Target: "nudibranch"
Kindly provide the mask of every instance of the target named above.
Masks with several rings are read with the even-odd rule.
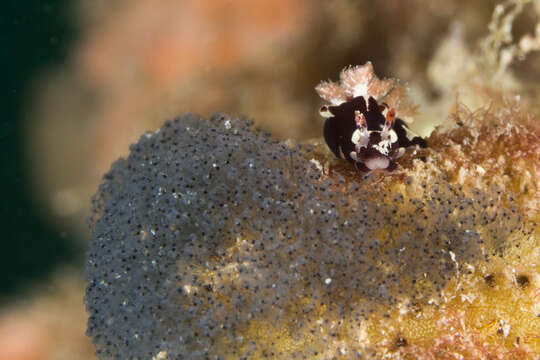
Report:
[[[339,84],[332,82],[324,82],[315,87],[321,98],[331,103],[320,108],[320,115],[326,118],[324,126],[324,138],[331,151],[338,157],[353,163],[360,172],[367,172],[377,170],[394,171],[397,167],[395,160],[404,154],[407,147],[416,145],[422,147],[427,145],[425,140],[411,131],[403,119],[397,117],[397,108],[403,96],[402,90],[395,80],[379,80],[374,74],[372,65],[369,61],[365,65],[345,68],[341,73]]]

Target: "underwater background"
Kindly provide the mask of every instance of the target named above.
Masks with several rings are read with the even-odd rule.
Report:
[[[69,48],[76,36],[74,32],[75,28],[66,9],[66,1],[46,2],[34,1],[23,3],[10,2],[5,4],[2,12],[3,38],[3,85],[2,107],[4,111],[1,134],[2,156],[2,185],[5,190],[1,204],[4,229],[0,288],[3,302],[9,296],[23,289],[28,280],[43,277],[56,263],[71,261],[77,253],[73,245],[73,234],[60,234],[57,228],[46,221],[30,189],[31,170],[26,166],[28,155],[25,151],[24,116],[28,94],[34,83],[35,78],[52,67],[58,66],[67,60]],[[83,259],[79,255],[78,263]]]
[[[322,120],[317,112],[322,103],[313,88],[322,80],[335,79],[342,68],[371,61],[378,76],[399,78],[407,85],[411,99],[420,106],[411,128],[424,137],[453,113],[458,102],[472,111],[504,96],[520,96],[524,108],[537,122],[540,106],[539,1],[447,1],[435,4],[428,0],[337,1],[280,0],[251,2],[247,0],[125,1],[31,1],[3,3],[2,22],[3,114],[0,125],[2,183],[4,191],[0,204],[3,229],[0,277],[0,359],[95,359],[93,344],[85,334],[88,315],[83,304],[85,251],[90,238],[88,221],[91,211],[91,198],[114,161],[129,154],[129,145],[135,143],[145,131],[158,129],[164,121],[189,112],[207,117],[218,112],[251,118],[257,127],[270,132],[275,139],[301,142],[322,137]],[[513,12],[509,34],[496,32],[506,24],[492,21],[498,3],[505,15]]]

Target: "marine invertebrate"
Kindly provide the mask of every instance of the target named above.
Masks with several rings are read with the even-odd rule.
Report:
[[[533,291],[538,285],[536,264],[519,265],[533,285],[525,289],[511,285],[509,268],[518,266],[512,253],[526,248],[531,257],[539,251],[534,232],[512,196],[496,187],[469,188],[427,171],[416,171],[422,160],[402,157],[410,176],[404,181],[388,177],[379,182],[362,181],[338,169],[329,174],[320,171],[319,148],[292,148],[252,130],[247,122],[222,116],[207,121],[195,116],[187,116],[170,121],[132,146],[129,158],[116,161],[95,198],[92,225],[93,240],[89,248],[86,304],[90,313],[88,333],[94,340],[99,358],[307,358],[312,359],[399,356],[406,354],[459,351],[447,345],[469,333],[471,341],[463,341],[463,354],[478,344],[496,343],[497,326],[509,327],[504,341],[520,336],[521,341],[515,349],[527,354],[540,348],[532,336],[540,326],[531,315],[535,306]],[[461,329],[450,325],[466,315],[475,321]],[[497,286],[491,287],[483,278],[493,275]],[[424,151],[434,153],[441,149],[434,147]]]
[[[355,164],[356,168],[363,172],[375,170],[393,170],[397,167],[395,160],[405,154],[405,148],[414,145],[426,146],[425,140],[411,132],[405,122],[397,116],[395,108],[388,105],[385,101],[395,90],[396,96],[390,99],[398,107],[404,92],[396,89],[400,86],[396,80],[379,80],[374,73],[372,64],[368,61],[365,65],[346,68],[341,72],[339,85],[332,82],[324,82],[318,85],[316,89],[320,96],[331,104],[321,107],[320,113],[323,117],[327,118],[324,125],[324,137],[327,144],[335,155]]]

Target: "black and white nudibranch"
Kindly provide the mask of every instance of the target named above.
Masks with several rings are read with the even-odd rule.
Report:
[[[427,144],[425,140],[410,131],[405,121],[397,117],[396,110],[383,101],[395,88],[395,84],[387,80],[380,80],[374,75],[371,62],[361,66],[344,69],[341,74],[341,85],[329,82],[320,84],[316,89],[321,97],[332,104],[321,107],[320,113],[326,120],[324,126],[324,138],[331,151],[338,157],[353,163],[360,172],[367,172],[377,170],[394,171],[397,167],[395,160],[404,154],[407,147],[417,145],[424,148]]]

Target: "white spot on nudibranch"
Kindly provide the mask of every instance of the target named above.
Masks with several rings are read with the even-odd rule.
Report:
[[[384,106],[384,108],[381,113],[386,119],[389,109],[389,107],[388,106]],[[383,126],[382,124],[381,126]]]
[[[373,149],[374,148],[382,154],[386,156],[389,154],[391,146],[390,140],[389,139],[387,140],[383,140],[381,141],[377,144],[373,145]]]
[[[367,147],[369,140],[369,133],[367,129],[363,131],[356,129],[353,133],[351,139],[352,143],[356,145],[358,147]]]
[[[390,142],[393,143],[397,142],[398,141],[398,137],[396,133],[393,129],[391,129],[388,131],[390,138]]]
[[[323,106],[323,108],[322,106],[319,112],[320,114],[323,118],[329,118],[334,116],[330,111],[328,107],[327,106]]]
[[[388,168],[390,162],[388,158],[384,156],[380,156],[378,157],[374,157],[366,159],[364,163],[367,168],[371,170],[385,169]]]

